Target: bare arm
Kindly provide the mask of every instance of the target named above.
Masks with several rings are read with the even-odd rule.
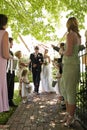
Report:
[[[28,79],[27,81],[26,78],[22,77],[21,79],[21,83],[22,82],[26,84],[29,84],[30,83]]]
[[[9,51],[8,36],[8,33],[6,31],[5,33],[2,40],[2,50],[3,58],[8,59],[10,58]]]
[[[51,61],[49,55],[48,58],[49,64]]]
[[[23,62],[19,62],[21,66],[26,66],[24,67],[28,66]]]

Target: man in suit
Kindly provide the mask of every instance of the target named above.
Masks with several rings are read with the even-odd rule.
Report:
[[[43,56],[40,52],[39,54],[39,47],[37,46],[34,48],[35,52],[30,55],[30,61],[29,68],[31,69],[33,78],[34,88],[34,92],[37,94],[39,94],[39,89],[40,81],[41,67],[43,63]]]
[[[7,80],[8,94],[9,106],[13,107],[17,107],[17,105],[15,105],[13,101],[14,91],[14,81],[15,75],[15,71],[13,67],[13,57],[14,57],[13,53],[9,48],[9,52],[12,58],[7,61]],[[9,45],[11,49],[13,45],[13,38],[9,37]]]
[[[57,59],[58,64],[60,69],[59,70],[61,75],[62,73],[62,62],[64,51],[64,46],[65,44],[64,43],[60,43],[60,47],[53,45],[52,44],[52,48],[60,54],[60,58]]]

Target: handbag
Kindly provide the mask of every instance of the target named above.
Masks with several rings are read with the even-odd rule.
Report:
[[[56,87],[55,86],[57,82],[57,80],[53,80],[52,83],[52,87]]]

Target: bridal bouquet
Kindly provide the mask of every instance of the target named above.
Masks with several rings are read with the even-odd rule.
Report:
[[[44,65],[48,65],[48,60],[46,58],[44,61]]]

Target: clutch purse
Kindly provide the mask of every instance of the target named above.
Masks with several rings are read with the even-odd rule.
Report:
[[[52,87],[56,87],[55,86],[57,82],[57,80],[53,80],[52,83]]]

